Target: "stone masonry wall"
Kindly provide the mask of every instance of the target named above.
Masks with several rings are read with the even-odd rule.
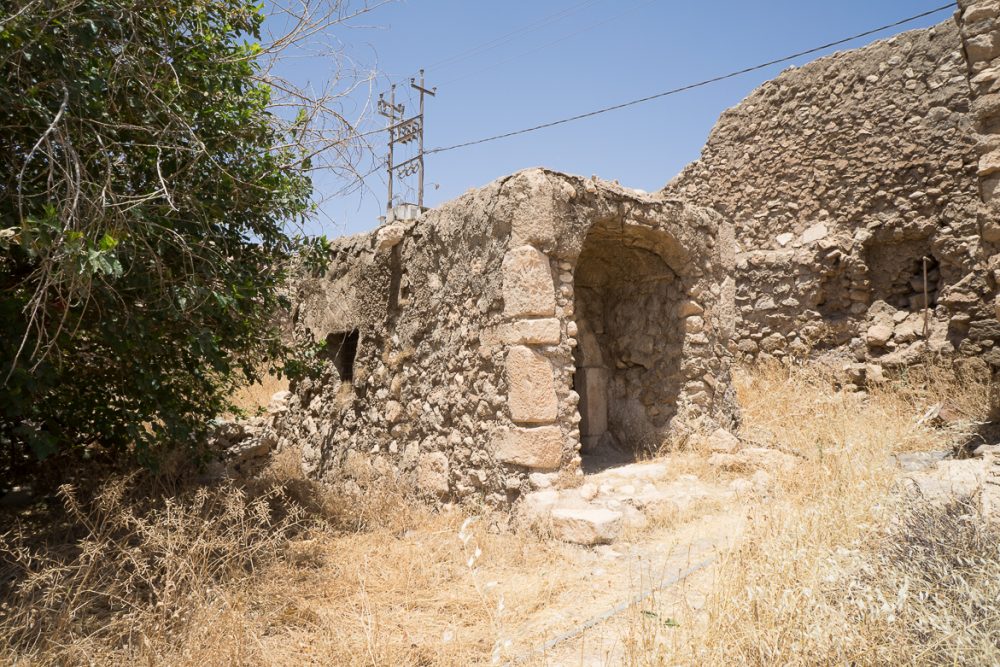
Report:
[[[503,178],[411,221],[386,224],[374,232],[337,241],[327,274],[300,281],[295,326],[299,332],[327,342],[325,376],[299,383],[272,422],[281,446],[302,445],[306,471],[357,490],[379,476],[396,476],[438,500],[480,495],[491,503],[504,504],[531,488],[530,476],[577,470],[580,464],[582,414],[593,427],[598,399],[605,394],[621,447],[656,446],[688,432],[730,422],[735,416],[726,344],[733,332],[732,232],[717,213],[600,182],[534,169]],[[651,271],[631,271],[644,286],[633,293],[617,292],[618,303],[601,309],[601,317],[577,315],[577,284],[598,286],[611,266],[602,260],[641,255],[649,260]],[[605,384],[583,387],[582,327],[607,326],[618,335],[596,343],[610,373]],[[671,387],[657,394],[664,381]]]
[[[984,205],[980,209],[979,221],[990,285],[994,290],[1000,281],[1000,162],[1000,1],[960,0],[956,20],[960,27],[971,89],[973,126],[976,133],[976,151],[979,156],[978,171],[981,198]],[[995,301],[995,313],[1000,319],[1000,301]]]
[[[838,53],[783,73],[722,115],[700,157],[665,187],[663,193],[716,209],[735,224],[738,247],[736,279],[738,316],[736,349],[742,357],[801,355],[833,348],[849,350],[857,361],[874,360],[889,365],[911,363],[927,352],[991,355],[998,332],[985,324],[993,289],[986,276],[979,224],[978,156],[966,64],[957,27],[950,21],[932,28],[906,33],[855,51]]]

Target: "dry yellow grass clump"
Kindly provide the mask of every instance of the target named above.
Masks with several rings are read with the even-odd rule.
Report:
[[[985,525],[970,503],[950,507],[904,506],[889,493],[897,476],[887,457],[900,452],[949,449],[969,436],[961,420],[950,428],[935,428],[920,419],[933,404],[946,404],[951,414],[966,418],[965,426],[988,413],[986,377],[934,368],[913,371],[901,379],[870,390],[867,396],[838,391],[834,373],[820,369],[768,366],[737,374],[738,391],[743,411],[742,436],[797,455],[804,463],[777,475],[769,493],[750,504],[748,529],[739,546],[723,557],[705,606],[690,612],[681,627],[670,631],[644,622],[630,639],[633,646],[658,647],[630,654],[632,664],[766,665],[869,664],[1000,664],[1000,531]]]
[[[360,497],[343,497],[301,475],[296,451],[281,452],[258,480],[163,488],[147,474],[119,477],[103,485],[89,502],[68,486],[61,490],[64,512],[29,523],[22,521],[0,536],[0,664],[199,665],[468,665],[509,653],[506,637],[525,615],[538,611],[561,584],[547,584],[536,574],[560,560],[548,545],[510,528],[509,516],[482,508],[434,512],[384,485]]]

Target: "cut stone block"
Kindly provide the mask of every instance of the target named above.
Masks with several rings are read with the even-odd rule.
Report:
[[[561,494],[556,490],[549,489],[533,492],[528,494],[523,497],[520,507],[520,511],[527,520],[532,523],[540,523],[548,520],[552,509],[559,500]]]
[[[608,430],[608,401],[607,397],[608,375],[608,369],[588,367],[576,369],[575,386],[580,397],[579,406],[581,421],[579,426],[582,438],[599,438]]]
[[[561,217],[561,211],[577,193],[570,183],[550,178],[543,169],[530,169],[517,173],[504,184],[504,189],[516,203],[510,210],[509,217],[511,224],[511,245],[531,244],[545,251],[557,246],[558,227],[556,223]]]
[[[503,432],[499,438],[495,454],[497,459],[504,463],[542,470],[554,470],[560,466],[563,448],[563,439],[559,426],[544,426],[535,428],[514,428]]]
[[[554,422],[557,416],[558,406],[550,363],[546,357],[524,346],[513,346],[508,353],[506,363],[506,370],[509,388],[508,401],[512,421],[520,423],[537,424]]]
[[[984,155],[980,158],[978,166],[978,173],[981,178],[995,173],[1000,172],[1000,148]]]
[[[556,538],[566,542],[588,546],[612,543],[620,532],[622,524],[622,513],[602,508],[586,509],[557,508],[552,510],[551,517],[553,533]]]
[[[547,317],[554,315],[555,309],[555,291],[548,258],[545,254],[531,246],[521,246],[508,251],[502,263],[504,310],[505,315],[512,318],[528,317],[532,316]]]
[[[504,328],[502,334],[502,342],[509,344],[557,345],[561,339],[560,320],[553,318],[537,320],[522,320],[508,324]]]

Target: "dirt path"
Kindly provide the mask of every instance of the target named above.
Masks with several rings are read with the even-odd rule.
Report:
[[[472,665],[477,664],[576,665],[626,664],[631,642],[648,638],[669,640],[672,621],[681,608],[697,607],[712,588],[715,558],[730,549],[742,535],[750,499],[764,490],[759,471],[735,476],[708,465],[703,454],[683,453],[651,462],[613,468],[586,477],[578,487],[546,491],[556,507],[582,507],[621,514],[621,525],[611,543],[592,546],[570,544],[526,530],[491,526],[489,516],[461,519],[453,514],[432,515],[404,531],[351,534],[309,546],[319,554],[316,568],[290,570],[275,593],[287,601],[284,613],[263,621],[267,629],[260,642],[270,664]],[[634,600],[655,591],[642,601],[638,617],[656,625],[636,633]]]
[[[572,579],[555,600],[512,632],[509,654],[516,656],[511,664],[546,665],[615,665],[624,662],[631,638],[668,636],[680,605],[697,607],[712,588],[715,558],[732,547],[742,532],[746,516],[742,499],[729,485],[703,482],[691,474],[668,481],[645,477],[656,484],[662,500],[670,502],[681,515],[668,525],[625,532],[621,539],[609,545],[573,548],[560,576]],[[587,477],[585,483],[604,489],[612,504],[629,501],[612,490],[614,480],[627,481],[636,477],[633,465]],[[659,626],[654,633],[635,629],[636,607],[642,617]],[[670,471],[669,458],[647,466]]]
[[[620,556],[609,558],[595,551],[596,566],[580,574],[590,589],[567,591],[560,606],[546,611],[543,617],[531,620],[518,639],[533,648],[518,653],[522,665],[615,665],[623,663],[630,644],[639,638],[662,634],[675,625],[682,604],[698,608],[711,588],[714,578],[714,565],[719,554],[729,549],[741,533],[744,519],[736,502],[725,512],[706,515],[675,530],[656,531],[640,541],[627,546]],[[653,633],[635,627],[636,609],[646,619],[662,627]],[[559,641],[555,646],[546,647],[546,642]]]

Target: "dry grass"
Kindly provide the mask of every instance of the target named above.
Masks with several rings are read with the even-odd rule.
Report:
[[[249,415],[252,415],[268,406],[272,397],[275,393],[289,389],[289,383],[287,378],[279,378],[275,375],[265,374],[260,382],[240,387],[234,394],[232,398],[234,406]]]
[[[510,630],[560,592],[562,583],[542,579],[561,558],[552,551],[562,548],[510,530],[508,516],[480,508],[471,519],[469,509],[437,513],[384,485],[357,498],[340,496],[302,477],[295,452],[280,454],[260,479],[242,486],[232,482],[150,491],[146,476],[118,477],[86,503],[70,487],[62,490],[65,511],[29,525],[19,524],[0,537],[0,664],[214,665],[219,664],[314,665],[469,665],[508,655]],[[52,529],[40,533],[41,522]]]
[[[305,529],[303,513],[286,502],[277,486],[256,496],[234,486],[155,496],[139,490],[139,476],[124,476],[107,483],[91,501],[82,501],[70,486],[59,489],[66,511],[38,519],[50,525],[47,531],[36,522],[18,526],[0,537],[0,561],[4,585],[0,632],[5,641],[0,651],[0,661],[19,664],[118,664],[133,660],[152,661],[181,642],[191,644],[219,619],[225,619],[239,603],[231,584],[249,578],[280,557],[286,540]]]
[[[918,423],[930,405],[945,402],[957,413],[973,417],[987,414],[986,380],[937,369],[918,371],[862,396],[837,391],[837,378],[825,370],[771,366],[738,375],[738,392],[744,412],[743,437],[801,456],[805,463],[777,476],[769,494],[751,505],[745,540],[718,565],[712,592],[702,609],[689,609],[680,628],[664,628],[661,624],[639,623],[629,638],[631,664],[768,665],[863,664],[996,664],[1000,659],[1000,623],[996,603],[999,557],[995,530],[991,546],[981,525],[953,509],[901,508],[887,503],[895,476],[886,459],[895,452],[950,449],[967,437],[961,424],[945,430]]]
[[[95,494],[63,489],[63,511],[20,520],[0,538],[0,664],[312,665],[472,665],[505,660],[531,647],[524,629],[546,626],[553,611],[577,608],[594,593],[582,573],[609,566],[590,551],[553,543],[531,532],[514,530],[509,515],[472,506],[436,512],[409,500],[402,491],[384,483],[359,497],[344,497],[302,477],[296,452],[286,450],[275,458],[259,480],[202,486],[190,482],[165,486],[146,475],[116,477]],[[886,460],[892,452],[948,448],[964,437],[962,426],[946,429],[916,422],[929,406],[947,400],[952,412],[973,418],[986,412],[984,383],[935,370],[922,372],[862,396],[838,393],[836,379],[822,371],[768,367],[738,376],[745,438],[790,452],[805,463],[788,472],[775,472],[772,490],[750,502],[747,535],[703,586],[708,601],[698,610],[637,609],[624,653],[631,664],[821,664],[974,663],[1000,660],[996,603],[1000,578],[999,537],[968,517],[968,507],[904,514],[885,502],[894,478]],[[673,453],[673,474],[711,474],[703,453]],[[683,517],[653,517],[651,530],[679,530],[701,515],[721,508],[697,505]],[[595,597],[595,614],[614,604]],[[642,542],[643,535],[630,535],[622,546]],[[620,598],[634,592],[624,579]]]

